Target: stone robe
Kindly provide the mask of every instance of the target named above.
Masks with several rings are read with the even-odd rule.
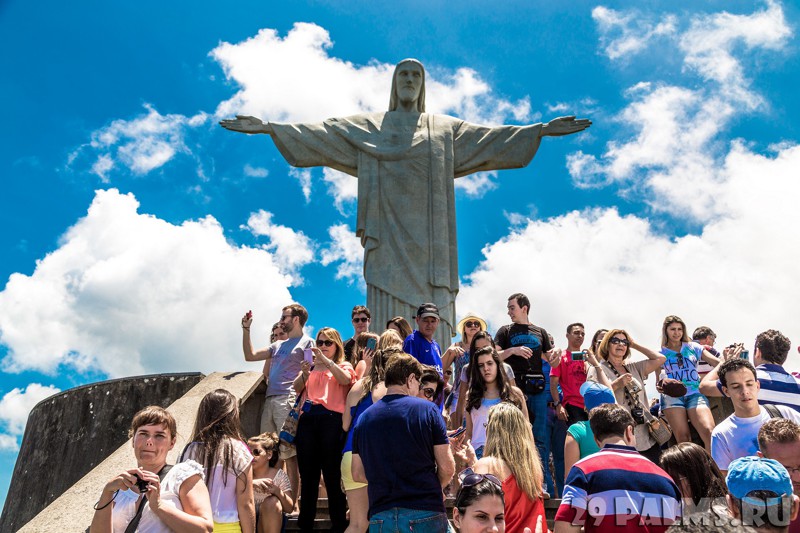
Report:
[[[444,350],[449,346],[455,321],[455,299],[459,289],[454,189],[454,179],[474,172],[525,167],[534,156],[539,146],[541,125],[488,127],[471,124],[449,116],[402,112],[380,112],[333,119],[311,124],[270,124],[275,144],[288,163],[296,167],[326,166],[359,178],[356,233],[364,247],[364,275],[367,286],[367,304],[378,332],[389,318],[400,315],[412,321],[418,306],[426,301],[439,305],[442,322],[436,336]]]

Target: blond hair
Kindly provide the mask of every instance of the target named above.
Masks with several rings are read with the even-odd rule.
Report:
[[[529,422],[519,408],[510,403],[502,402],[489,408],[486,430],[486,441],[484,449],[484,456],[502,459],[514,476],[519,487],[527,496],[533,500],[541,498],[542,494],[543,472],[539,455],[534,441]]]

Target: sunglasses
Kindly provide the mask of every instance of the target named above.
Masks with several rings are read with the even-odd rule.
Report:
[[[424,396],[429,399],[432,399],[435,393],[435,388],[425,387],[426,388],[421,388],[421,392],[423,392]]]
[[[252,455],[256,456],[265,455],[266,455],[267,451],[259,448],[255,448],[251,450]]]
[[[352,319],[353,324],[354,323],[358,323],[360,322],[365,323],[370,321],[370,319],[365,317],[356,317]]]
[[[466,489],[474,486],[484,481],[488,481],[502,489],[502,482],[495,476],[491,474],[480,474],[476,473],[470,468],[466,468],[458,476],[461,487],[460,487],[456,497],[454,507],[461,509],[463,508],[462,501],[465,488]]]
[[[471,328],[473,327],[480,328],[481,326],[480,322],[476,321],[468,321],[466,322],[465,323],[465,327]]]
[[[683,354],[679,352],[677,355],[677,363],[680,368],[683,368],[684,366],[684,358]]]
[[[625,339],[621,339],[616,337],[612,337],[609,341],[610,344],[614,344],[615,345],[620,344],[626,346],[626,347],[630,345],[630,344],[629,340]]]
[[[316,341],[316,346],[319,347],[325,346],[328,347],[335,345],[334,341],[326,339],[319,339],[317,340]]]

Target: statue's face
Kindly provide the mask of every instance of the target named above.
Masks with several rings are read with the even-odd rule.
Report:
[[[409,62],[401,65],[397,68],[396,75],[396,83],[398,100],[405,103],[412,102],[416,102],[419,98],[423,80],[423,73],[419,65]]]

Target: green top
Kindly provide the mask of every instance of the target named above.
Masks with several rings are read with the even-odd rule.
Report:
[[[581,459],[587,456],[600,451],[600,450],[596,443],[590,426],[589,421],[579,421],[569,427],[567,431],[569,435],[571,435],[579,445]]]

